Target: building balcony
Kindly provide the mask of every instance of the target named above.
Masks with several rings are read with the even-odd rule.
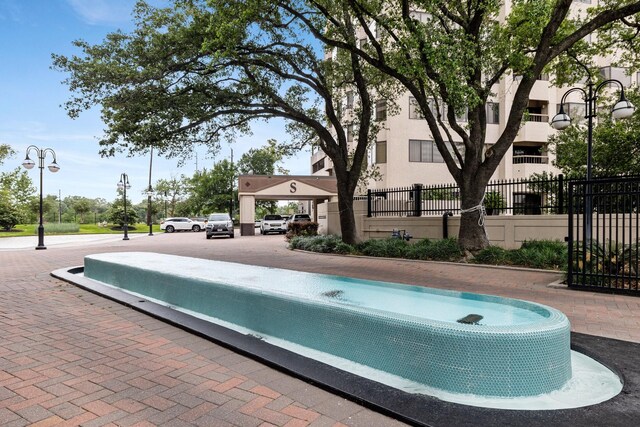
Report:
[[[538,142],[543,143],[547,141],[550,134],[549,117],[547,114],[527,114],[523,119],[523,125],[519,131],[514,141],[515,142]]]
[[[541,76],[543,77],[535,82],[530,93],[529,100],[534,100],[549,101],[549,96],[550,84],[548,80],[548,76]]]
[[[513,156],[513,179],[527,178],[534,174],[540,174],[544,172],[551,173],[551,168],[548,156],[518,155],[520,156]]]
[[[513,155],[513,164],[548,164],[549,160],[548,156],[532,155]]]

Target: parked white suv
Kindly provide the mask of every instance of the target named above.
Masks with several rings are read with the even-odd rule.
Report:
[[[286,223],[280,215],[274,214],[265,215],[262,221],[260,228],[260,233],[264,235],[269,233],[276,232],[282,234],[286,233]]]
[[[233,222],[228,213],[214,213],[209,216],[208,221],[206,227],[206,239],[210,239],[214,236],[221,235],[226,235],[230,237],[230,238],[234,238],[234,227]]]
[[[205,223],[201,221],[194,220],[184,217],[172,217],[162,221],[160,225],[160,229],[165,231],[169,233],[176,231],[190,231],[199,232],[205,228]]]
[[[310,215],[308,214],[294,214],[286,221],[287,228],[288,228],[289,224],[293,222],[310,222],[311,220]]]

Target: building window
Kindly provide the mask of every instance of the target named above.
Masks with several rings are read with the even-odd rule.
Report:
[[[444,109],[444,105],[440,104],[438,104],[434,98],[429,98],[428,101],[428,105],[429,109],[437,119],[438,113],[442,116],[445,116]],[[438,108],[439,106],[439,110],[438,112]]]
[[[486,105],[487,124],[498,124],[500,123],[500,119],[499,108],[500,104],[498,103],[492,102],[488,102]]]
[[[347,142],[353,142],[354,130],[354,125],[352,124],[347,126],[347,130],[346,134]]]
[[[426,140],[409,140],[409,161],[412,162],[435,163],[443,163],[443,158],[436,148],[434,141]]]
[[[325,168],[325,158],[323,158],[313,164],[312,167],[312,172],[315,173]]]
[[[409,97],[409,119],[424,119],[424,117],[420,108],[415,98],[413,97]]]
[[[378,121],[385,121],[387,118],[387,110],[386,101],[377,101],[376,103],[375,110],[376,108],[375,115],[375,120]]]
[[[376,144],[375,159],[375,163],[381,164],[383,163],[387,163],[387,142],[385,141],[377,141]]]
[[[631,77],[628,72],[627,68],[619,67],[610,67],[606,67],[600,68],[600,73],[604,79],[616,79],[622,83],[623,87],[627,88],[631,86]],[[614,83],[610,83],[607,87],[620,89],[618,85]]]
[[[352,109],[354,105],[354,96],[353,92],[350,91],[346,93],[346,108],[348,109]]]

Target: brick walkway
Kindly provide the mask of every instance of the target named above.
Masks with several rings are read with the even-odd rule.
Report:
[[[58,268],[81,265],[84,254],[131,250],[157,252],[424,285],[528,299],[556,307],[567,314],[575,331],[640,342],[639,298],[572,291],[545,286],[559,278],[558,274],[418,262],[319,255],[288,251],[281,236],[261,236],[206,240],[203,233],[174,233],[99,244],[67,247],[50,247],[45,251],[26,250],[0,251],[0,421],[3,426],[54,425],[114,426],[147,425],[252,426],[394,426],[402,424],[246,358],[196,336],[50,277],[48,273]]]

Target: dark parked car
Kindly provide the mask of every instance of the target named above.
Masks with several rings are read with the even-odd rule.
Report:
[[[209,239],[214,236],[222,235],[226,235],[230,237],[230,238],[234,238],[234,227],[233,222],[229,215],[225,213],[214,213],[209,216],[208,221],[206,227],[206,238]]]

